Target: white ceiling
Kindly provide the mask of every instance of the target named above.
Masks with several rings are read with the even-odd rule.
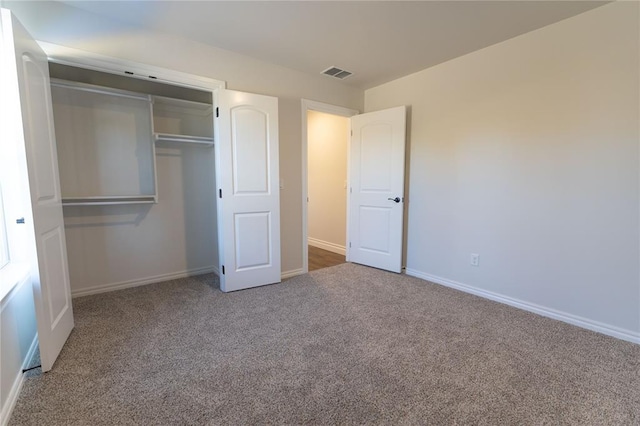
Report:
[[[67,4],[132,25],[179,36],[308,73],[319,73],[331,65],[354,72],[344,83],[366,89],[567,18],[604,4],[596,1],[450,1],[177,1],[62,1]]]

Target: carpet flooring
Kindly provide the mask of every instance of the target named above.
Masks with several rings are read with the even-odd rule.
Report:
[[[74,299],[76,326],[51,373],[28,376],[9,424],[14,425],[346,424],[640,424],[640,346],[615,339],[417,279],[348,263],[296,277],[276,285],[227,294],[220,293],[215,275],[207,275]]]

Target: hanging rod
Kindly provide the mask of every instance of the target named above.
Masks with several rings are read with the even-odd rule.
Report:
[[[154,138],[156,142],[168,142],[187,143],[203,145],[208,146],[213,146],[214,142],[213,138],[194,136],[182,135],[168,134],[158,133],[154,133]]]
[[[111,205],[134,204],[151,204],[157,202],[156,196],[152,195],[148,196],[98,196],[62,198],[62,205],[65,206],[98,205]]]
[[[128,91],[101,86],[58,79],[50,79],[52,86],[76,90],[107,95],[114,96],[151,102],[151,96]]]

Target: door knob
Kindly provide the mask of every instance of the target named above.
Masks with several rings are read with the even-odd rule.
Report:
[[[399,203],[401,201],[400,197],[397,197],[393,198],[388,198],[388,200],[393,201],[397,203]]]

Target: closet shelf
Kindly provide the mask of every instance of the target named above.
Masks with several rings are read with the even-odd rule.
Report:
[[[154,133],[154,138],[156,142],[167,142],[186,143],[202,145],[207,146],[213,146],[214,142],[213,138],[196,136],[182,135],[159,133]]]
[[[151,101],[154,106],[160,109],[171,111],[175,111],[186,112],[190,114],[203,115],[211,115],[213,112],[213,107],[211,103],[207,103],[159,96],[152,96]]]
[[[102,86],[59,79],[51,78],[50,83],[52,86],[81,91],[106,95],[132,99],[144,101],[151,103],[152,99],[150,95],[147,95],[129,91]]]
[[[137,204],[152,204],[157,202],[156,196],[151,195],[149,196],[102,196],[80,197],[71,197],[62,199],[62,206],[85,206],[90,205],[94,206],[101,205],[114,205]]]

